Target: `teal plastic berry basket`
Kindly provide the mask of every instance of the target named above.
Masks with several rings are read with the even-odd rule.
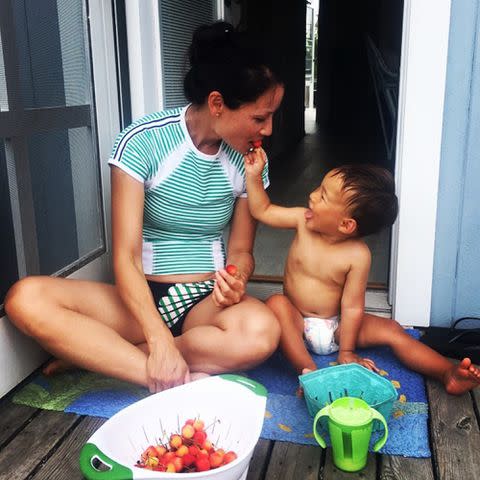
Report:
[[[360,365],[352,363],[324,368],[299,376],[300,383],[303,388],[309,414],[314,417],[319,410],[339,398],[347,396],[361,398],[382,414],[387,422],[391,416],[394,402],[397,398],[397,391],[390,381]]]

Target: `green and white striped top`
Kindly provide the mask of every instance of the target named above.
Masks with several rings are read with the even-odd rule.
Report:
[[[231,219],[236,197],[246,197],[245,177],[243,155],[223,142],[216,154],[210,155],[201,152],[195,147],[186,127],[185,118],[188,106],[146,115],[128,127],[117,137],[109,164],[117,166],[137,180],[143,183],[145,192],[143,228],[143,266],[145,274],[175,274],[212,272],[224,267],[226,255],[222,231]],[[267,165],[263,174],[264,187],[269,186]]]

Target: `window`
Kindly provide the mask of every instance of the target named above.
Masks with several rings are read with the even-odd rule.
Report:
[[[208,24],[217,19],[217,12],[216,1],[196,0],[191,0],[187,2],[179,2],[175,0],[160,0],[159,4],[160,12],[160,31],[162,51],[163,92],[164,108],[171,108],[187,104],[183,91],[183,79],[188,69],[188,48],[190,44],[193,32],[197,27],[203,24]]]
[[[0,217],[2,232],[0,243],[0,305],[10,285],[19,278],[33,274],[60,275],[75,270],[106,250],[101,194],[87,28],[87,4],[81,0],[1,0],[0,5],[0,170]]]

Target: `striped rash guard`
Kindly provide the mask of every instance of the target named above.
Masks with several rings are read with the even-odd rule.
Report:
[[[223,141],[216,154],[211,155],[200,152],[195,146],[188,132],[185,120],[187,106],[147,115],[126,128],[117,137],[109,163],[121,169],[144,185],[143,251],[142,256],[144,273],[156,275],[212,272],[224,267],[226,256],[222,230],[231,219],[236,197],[246,197],[245,177],[243,156]],[[262,175],[265,188],[269,185],[267,165]]]

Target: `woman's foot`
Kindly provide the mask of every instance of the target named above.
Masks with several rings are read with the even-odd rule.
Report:
[[[464,358],[460,363],[453,365],[451,369],[445,375],[444,383],[447,393],[455,395],[460,395],[480,385],[480,369],[474,366],[469,358]]]
[[[64,360],[58,359],[54,359],[45,366],[42,371],[45,376],[49,376],[69,370],[76,368],[73,364]]]
[[[194,381],[202,379],[211,376],[207,373],[201,372],[191,372],[190,375],[190,381]]]

